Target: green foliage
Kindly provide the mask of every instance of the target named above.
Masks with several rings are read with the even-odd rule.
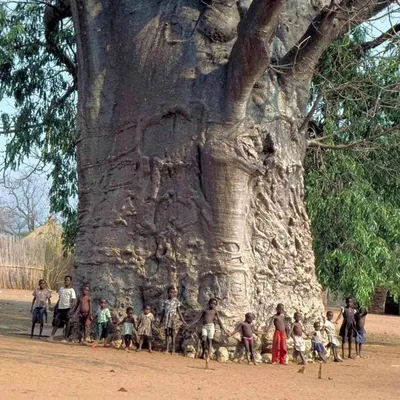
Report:
[[[11,115],[5,113],[1,115],[3,132],[9,135],[6,150],[5,168],[17,169],[23,161],[37,152],[38,165],[50,166],[49,176],[52,182],[50,193],[50,212],[59,213],[63,218],[66,229],[65,244],[70,247],[74,240],[76,220],[76,210],[70,203],[70,199],[77,195],[77,187],[75,153],[75,127],[76,105],[75,92],[72,77],[67,73],[64,65],[55,57],[49,53],[45,42],[43,21],[44,9],[44,2],[17,2],[8,6],[3,4],[0,9],[0,99],[9,98],[13,99],[15,109]],[[56,41],[63,44],[63,51],[74,60],[74,36],[71,22],[66,22],[57,33]]]
[[[317,141],[321,130],[326,138],[323,143],[331,145],[341,145],[366,139],[352,150],[334,151],[321,148],[309,150],[306,159],[306,196],[307,208],[312,221],[313,241],[319,280],[325,288],[353,295],[367,306],[376,286],[383,285],[393,290],[400,284],[400,269],[397,261],[400,254],[400,170],[400,136],[396,132],[368,143],[368,139],[400,124],[400,99],[398,95],[400,58],[399,47],[391,44],[364,54],[360,50],[360,44],[367,40],[367,29],[358,29],[353,35],[336,42],[328,49],[320,63],[320,74],[314,78],[311,103],[320,94],[322,98],[315,115]]]

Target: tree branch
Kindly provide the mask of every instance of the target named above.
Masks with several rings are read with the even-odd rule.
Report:
[[[301,83],[308,85],[314,73],[315,66],[323,53],[332,42],[339,37],[347,33],[350,29],[377,14],[389,5],[394,0],[343,0],[340,2],[337,0],[332,0],[330,6],[323,8],[310,25],[305,33],[295,46],[291,48],[287,54],[281,59],[278,65],[280,76],[283,82],[289,82],[295,80]]]
[[[400,124],[393,127],[374,136],[356,141],[347,144],[339,145],[330,145],[319,142],[325,138],[319,138],[319,140],[309,140],[306,145],[309,147],[319,148],[329,150],[346,150],[351,149],[357,147],[361,145],[365,145],[372,142],[377,139],[386,136],[390,136],[390,135],[400,131]]]
[[[51,115],[55,109],[56,109],[65,102],[72,93],[77,89],[77,85],[75,79],[72,85],[71,85],[61,97],[53,101],[52,102],[47,111],[44,117],[43,122],[46,123],[51,117]]]
[[[71,17],[70,0],[57,0],[56,5],[47,5],[45,9],[43,22],[45,27],[45,35],[48,51],[57,59],[59,63],[65,65],[69,73],[71,74],[75,81],[77,78],[77,68],[75,63],[65,52],[60,46],[57,40],[57,36],[59,24],[63,19]]]
[[[361,47],[363,52],[365,52],[372,49],[377,47],[382,44],[386,41],[395,38],[400,31],[400,23],[398,23],[385,32],[375,39],[368,42],[362,44]]]
[[[301,132],[308,127],[309,123],[311,120],[323,96],[323,94],[321,93],[319,93],[310,110],[306,117],[299,128],[299,132]]]
[[[238,30],[238,37],[236,42],[233,47],[229,58],[227,76],[227,120],[240,120],[245,116],[247,103],[254,85],[258,77],[265,71],[270,61],[270,51],[269,47],[278,25],[280,12],[285,0],[253,0],[248,10],[239,25]]]

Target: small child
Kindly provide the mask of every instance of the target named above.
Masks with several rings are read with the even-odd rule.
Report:
[[[160,320],[160,324],[164,324],[165,333],[166,337],[166,348],[165,353],[168,353],[172,338],[172,354],[175,354],[175,347],[176,335],[178,330],[177,323],[178,317],[186,328],[187,324],[184,319],[182,315],[180,307],[181,305],[180,301],[177,298],[177,292],[174,286],[170,286],[167,291],[169,297],[163,303],[162,311],[162,315]]]
[[[324,327],[325,332],[326,332],[328,337],[329,345],[332,350],[334,358],[334,362],[342,362],[342,360],[338,355],[338,350],[339,342],[336,335],[336,328],[334,323],[332,322],[333,318],[333,313],[332,311],[328,311],[326,315],[327,319],[325,322]]]
[[[356,358],[358,357],[362,358],[361,353],[362,349],[362,345],[366,343],[366,339],[365,322],[368,311],[361,308],[359,308],[357,313],[355,315],[355,342],[356,354]]]
[[[139,316],[138,321],[138,334],[140,338],[139,341],[139,346],[137,350],[141,352],[144,341],[147,340],[148,348],[149,352],[152,353],[152,325],[154,320],[154,316],[151,312],[151,307],[147,305],[144,309],[144,312]]]
[[[254,345],[253,328],[252,324],[253,320],[253,315],[250,313],[245,313],[245,321],[239,324],[237,328],[232,332],[227,334],[232,337],[235,333],[240,332],[241,334],[241,339],[245,349],[248,365],[252,360],[255,366],[256,364],[254,353]]]
[[[99,302],[100,307],[97,312],[96,317],[97,317],[96,326],[96,339],[92,347],[93,348],[97,347],[98,341],[104,339],[106,342],[108,335],[108,326],[111,319],[111,315],[109,310],[107,306],[107,302],[105,299],[101,299]]]
[[[122,320],[121,325],[122,323],[122,329],[121,333],[123,341],[123,343],[125,347],[125,351],[129,352],[131,348],[132,344],[132,340],[133,332],[134,328],[136,331],[136,326],[135,321],[133,315],[133,308],[129,306],[126,310],[126,317]]]
[[[295,322],[292,327],[289,335],[293,338],[294,342],[294,346],[293,357],[294,361],[297,361],[298,356],[300,356],[302,365],[306,365],[307,363],[305,356],[306,345],[303,337],[303,333],[305,333],[304,328],[301,322],[302,318],[300,313],[296,312],[294,315]]]
[[[208,358],[211,354],[212,350],[212,343],[214,338],[215,330],[215,319],[220,327],[222,331],[226,334],[225,328],[223,326],[222,322],[216,309],[218,303],[216,299],[213,298],[209,300],[209,308],[203,311],[199,319],[192,323],[189,329],[195,325],[202,319],[202,353],[200,358],[205,359],[206,357],[206,349],[208,353]]]
[[[267,328],[267,333],[272,323],[275,325],[275,330],[273,338],[272,353],[272,364],[282,364],[287,365],[287,340],[286,325],[286,321],[284,313],[284,304],[279,303],[276,308],[276,314],[272,318]]]
[[[50,309],[51,305],[51,293],[46,287],[46,283],[44,279],[40,279],[38,284],[39,288],[34,290],[32,294],[33,298],[31,307],[32,319],[31,338],[33,338],[34,329],[36,323],[40,324],[39,339],[41,338],[44,324],[44,320],[47,324],[47,319],[46,300]]]
[[[337,318],[335,322],[337,323],[343,315],[343,322],[340,329],[339,333],[342,339],[342,359],[344,359],[345,345],[347,339],[348,345],[348,357],[352,359],[352,339],[354,336],[356,330],[355,327],[355,315],[357,311],[354,307],[353,299],[349,296],[346,300],[346,307],[342,308],[340,313]]]
[[[92,320],[92,303],[91,299],[89,295],[89,285],[83,285],[81,295],[78,299],[75,308],[74,313],[78,312],[79,334],[80,335],[79,340],[80,344],[85,344],[87,341],[90,335],[88,331],[90,329],[90,325]]]
[[[321,326],[320,322],[315,322],[314,325],[314,329],[315,331],[313,332],[311,342],[312,340],[312,351],[318,355],[319,359],[323,361],[326,364],[327,360],[325,356],[326,352],[325,348],[323,345],[321,330]]]

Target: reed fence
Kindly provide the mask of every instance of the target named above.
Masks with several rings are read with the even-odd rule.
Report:
[[[61,242],[59,237],[30,236],[25,238],[20,238],[9,236],[0,236],[0,288],[11,289],[33,289],[37,287],[38,280],[44,278],[47,282],[50,289],[57,289],[62,283],[64,275],[69,274],[72,266],[72,256],[63,257]]]

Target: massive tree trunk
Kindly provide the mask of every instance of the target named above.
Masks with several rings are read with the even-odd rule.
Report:
[[[168,285],[176,285],[186,311],[198,310],[211,297],[219,298],[223,316],[229,325],[251,310],[261,324],[272,314],[277,303],[282,301],[290,314],[298,309],[310,320],[320,318],[323,311],[320,286],[316,280],[309,222],[304,206],[303,159],[306,148],[305,132],[299,130],[305,117],[312,70],[322,52],[339,33],[334,9],[328,7],[331,1],[259,0],[249,1],[213,0],[74,0],[72,6],[78,49],[78,119],[79,229],[76,247],[76,274],[81,282],[91,282],[95,297],[106,297],[112,306],[122,308],[131,305],[138,312],[145,303],[157,309]]]

